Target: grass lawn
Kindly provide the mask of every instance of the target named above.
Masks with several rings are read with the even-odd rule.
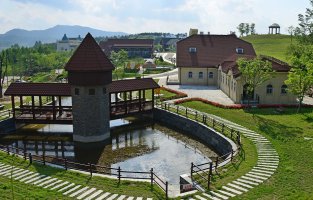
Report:
[[[265,34],[267,35],[251,35],[244,37],[242,37],[242,39],[249,42],[253,44],[255,50],[258,55],[263,54],[261,55],[266,55],[274,57],[283,61],[287,61],[286,56],[288,46],[291,44],[291,40],[289,35],[280,35],[282,34],[276,35],[269,35]],[[293,39],[293,44],[295,41],[295,39]]]
[[[216,115],[224,118],[239,124],[257,132],[263,135],[271,141],[280,156],[280,163],[277,171],[270,179],[246,193],[237,197],[236,199],[288,199],[292,200],[297,199],[313,199],[313,139],[309,140],[303,139],[306,137],[313,138],[313,108],[308,108],[302,109],[302,113],[296,115],[296,109],[284,109],[284,113],[277,114],[274,109],[252,109],[249,111],[244,110],[226,109],[219,108],[200,102],[187,102],[182,105]],[[251,146],[245,145],[246,156],[247,156],[246,162],[252,163],[248,155],[249,151],[253,151]],[[241,167],[234,173],[241,173]],[[241,165],[247,165],[243,163]]]
[[[119,185],[117,180],[93,176],[93,177],[84,174],[51,167],[35,163],[29,166],[29,162],[24,160],[20,158],[15,158],[6,154],[7,153],[0,152],[0,159],[2,163],[11,163],[13,162],[15,166],[23,167],[36,172],[54,177],[74,183],[83,185],[84,186],[94,187],[112,193],[120,194],[124,194],[129,196],[144,197],[151,197],[154,199],[161,199],[165,198],[165,194],[155,185],[152,189],[149,183],[144,182],[122,181]],[[52,200],[53,199],[70,199],[60,194],[62,193],[52,192],[47,189],[40,188],[35,186],[31,186],[14,180],[13,188],[15,199],[49,199],[50,196]],[[0,199],[12,199],[12,185],[10,179],[6,177],[0,176]]]

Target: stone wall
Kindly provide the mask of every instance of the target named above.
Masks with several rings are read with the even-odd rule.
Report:
[[[182,131],[195,137],[210,147],[220,155],[228,154],[232,149],[235,150],[236,148],[236,144],[228,138],[221,134],[216,132],[212,129],[198,122],[170,112],[158,108],[154,108],[154,120],[164,123],[168,126]]]
[[[11,119],[8,119],[0,121],[0,134],[6,134],[12,132],[13,132],[17,129],[16,128],[15,122],[13,118],[9,118]]]

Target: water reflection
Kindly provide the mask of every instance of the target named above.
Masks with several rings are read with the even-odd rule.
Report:
[[[0,143],[12,144],[33,154],[42,155],[44,149],[46,155],[67,158],[78,162],[99,164],[104,166],[119,167],[126,170],[139,171],[149,171],[152,167],[159,176],[175,185],[179,183],[179,175],[190,171],[190,162],[199,163],[208,162],[210,158],[216,156],[216,153],[197,141],[187,136],[158,124],[153,124],[152,122],[140,123],[131,123],[125,120],[111,121],[111,140],[109,144],[93,145],[78,145],[73,142],[71,133],[72,129],[72,125],[30,125],[21,129],[14,134],[1,138]]]

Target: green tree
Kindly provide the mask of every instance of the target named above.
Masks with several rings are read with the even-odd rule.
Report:
[[[245,23],[244,26],[244,31],[247,37],[248,34],[249,36],[250,30],[250,25],[247,23]]]
[[[290,34],[291,42],[292,43],[294,32],[295,34],[295,30],[294,26],[289,26],[287,29],[288,33]]]
[[[113,74],[115,74],[117,80],[118,80],[120,75],[121,77],[119,78],[123,78],[125,71],[125,69],[123,69],[122,72],[122,74],[120,68],[124,67],[125,68],[125,63],[128,59],[128,55],[127,51],[123,50],[117,51],[119,52],[112,51],[110,55],[110,59],[112,63],[115,67]]]
[[[251,35],[252,35],[256,34],[255,27],[255,23],[251,23],[250,26],[250,31]]]
[[[237,28],[240,34],[240,37],[242,37],[245,32],[245,23],[240,23]]]
[[[241,73],[241,78],[243,81],[243,85],[246,85],[247,87],[246,89],[248,90],[249,94],[253,94],[256,88],[263,83],[269,79],[273,76],[273,72],[272,65],[269,61],[263,61],[259,56],[258,58],[252,59],[239,58],[237,61],[238,66]]]
[[[305,44],[313,44],[313,9],[307,8],[305,14],[300,14],[298,15],[299,27],[296,28],[295,31],[297,37],[300,43]],[[313,0],[310,0],[310,4],[312,8],[313,6]]]
[[[305,94],[313,85],[313,45],[292,45],[289,52],[290,56],[289,60],[292,66],[292,67],[289,73],[288,78],[285,82],[287,85],[290,92],[297,96],[299,104],[298,103],[298,108],[297,112],[299,112],[301,108]]]

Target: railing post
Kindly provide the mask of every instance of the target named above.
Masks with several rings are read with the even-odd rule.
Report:
[[[66,157],[64,160],[64,165],[66,171],[68,168],[67,161]]]
[[[7,151],[8,156],[10,153],[8,144],[6,147]]]
[[[29,158],[30,164],[32,164],[32,157],[31,153],[28,154]]]
[[[90,175],[92,176],[93,171],[92,168],[92,164],[90,162],[89,165]]]
[[[191,179],[193,175],[193,162],[191,162]]]
[[[222,134],[224,134],[224,130],[225,126],[223,122],[222,127]]]
[[[232,149],[231,154],[231,163],[233,161],[233,157],[234,151]]]
[[[151,184],[151,188],[153,185],[154,177],[153,176],[154,172],[153,174],[153,168],[151,168],[150,172]]]
[[[233,137],[233,131],[235,130],[231,129],[231,140]]]
[[[176,111],[178,115],[179,112],[179,106],[176,106]]]
[[[213,130],[215,126],[215,121],[216,120],[212,119],[212,126]]]
[[[196,110],[195,115],[195,119],[197,122],[197,116],[198,114]]]
[[[186,106],[185,114],[188,119],[188,110]]]
[[[24,160],[26,160],[27,154],[24,150]]]
[[[166,187],[166,199],[168,199],[168,181],[167,180],[165,185]]]
[[[217,170],[218,164],[218,160],[219,160],[217,156],[216,159],[215,170]]]
[[[119,165],[118,170],[118,181],[120,184],[121,174],[121,169]]]
[[[44,151],[42,155],[43,164],[46,165],[45,158],[45,156]]]
[[[208,190],[210,187],[211,178],[212,176],[213,164],[214,163],[210,162],[209,176],[208,179]]]

